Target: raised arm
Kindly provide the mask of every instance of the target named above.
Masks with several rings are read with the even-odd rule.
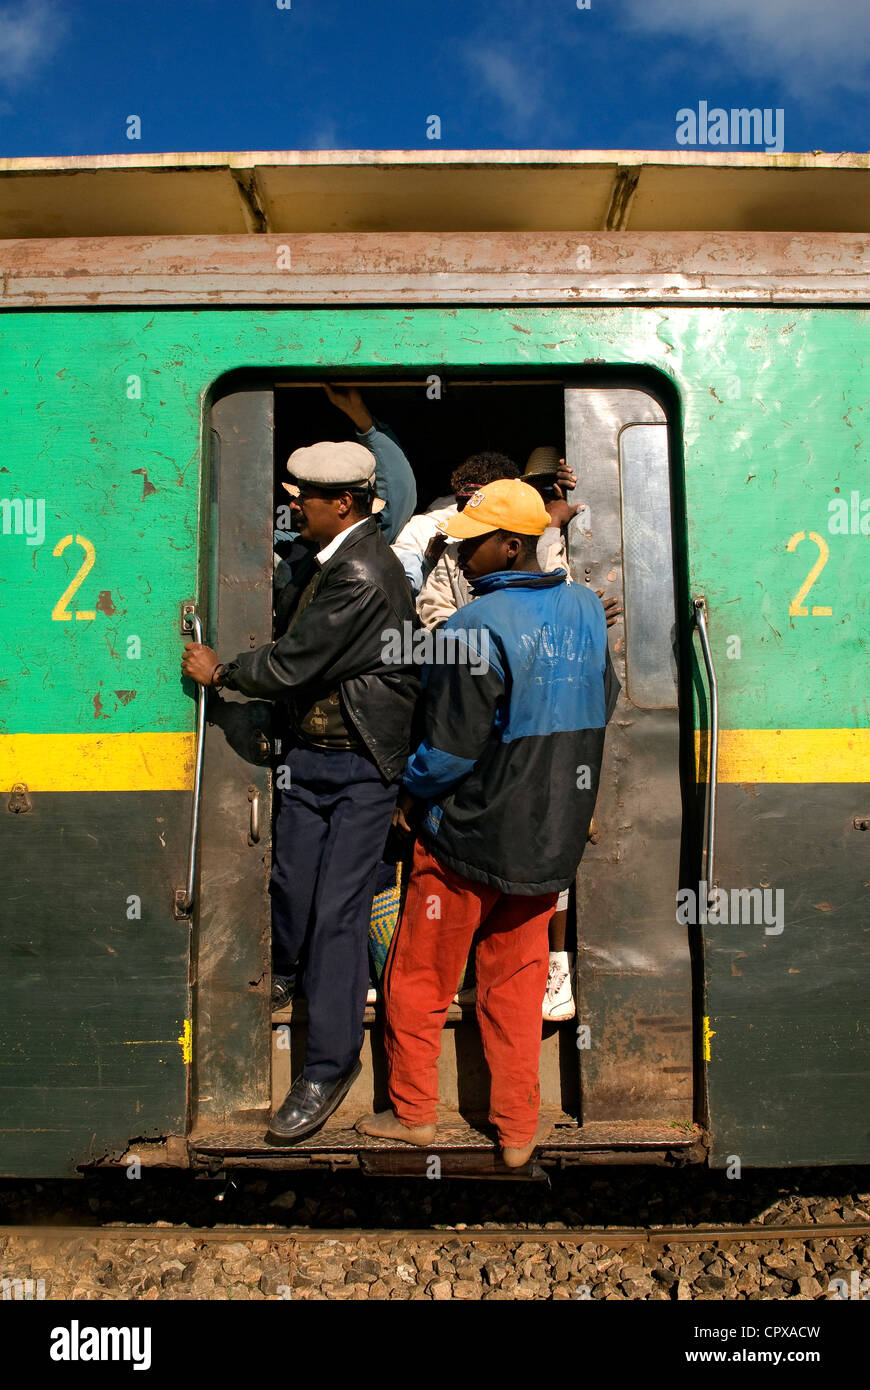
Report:
[[[324,389],[330,401],[351,419],[354,425],[358,441],[371,450],[375,459],[375,474],[377,494],[385,503],[385,507],[375,516],[388,543],[392,543],[415,510],[417,502],[416,484],[413,471],[393,431],[372,416],[357,388],[324,383]]]

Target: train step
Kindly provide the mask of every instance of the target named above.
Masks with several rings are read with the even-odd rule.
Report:
[[[481,1044],[474,1006],[450,1005],[439,1061],[439,1102],[448,1111],[485,1119],[489,1106],[490,1079]],[[539,1072],[542,1109],[562,1123],[576,1124],[579,1118],[580,1078],[575,1026],[571,1024],[544,1024]],[[341,1105],[326,1123],[325,1132],[348,1130],[363,1114],[388,1108],[387,1074],[380,1006],[366,1009],[361,1073]],[[272,1106],[277,1109],[304,1062],[307,1021],[305,1000],[296,1000],[290,1008],[273,1014],[272,1059]]]
[[[540,1163],[598,1162],[607,1159],[617,1162],[698,1161],[703,1158],[703,1134],[698,1125],[651,1119],[626,1122],[597,1122],[581,1125],[562,1122],[557,1114],[541,1112],[551,1126],[531,1164],[517,1171],[504,1168],[493,1129],[483,1118],[474,1119],[442,1107],[434,1143],[424,1149],[359,1133],[352,1127],[326,1129],[288,1148],[271,1146],[264,1139],[270,1116],[265,1112],[252,1112],[235,1124],[220,1126],[203,1125],[194,1130],[188,1141],[194,1163],[246,1168],[358,1167],[368,1174],[429,1177],[469,1176],[529,1180],[544,1175]]]

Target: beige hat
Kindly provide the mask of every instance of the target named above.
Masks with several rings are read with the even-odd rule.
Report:
[[[281,484],[293,496],[299,496],[299,483],[305,483],[329,491],[340,491],[346,488],[359,489],[368,486],[375,490],[375,461],[373,453],[363,445],[350,441],[324,441],[294,450],[288,459],[286,467],[294,482]],[[384,500],[375,497],[372,504],[372,512],[381,511],[386,504]]]
[[[531,452],[524,471],[523,477],[556,475],[562,455],[555,446],[539,446]]]

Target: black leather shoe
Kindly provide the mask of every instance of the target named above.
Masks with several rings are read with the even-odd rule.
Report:
[[[361,1062],[357,1061],[351,1069],[336,1080],[320,1082],[308,1081],[301,1075],[295,1080],[280,1108],[272,1118],[265,1137],[267,1142],[274,1145],[290,1145],[318,1130],[337,1108],[362,1070]]]
[[[297,984],[297,976],[295,972],[289,975],[273,975],[271,987],[271,1008],[273,1012],[286,1008],[293,999]]]

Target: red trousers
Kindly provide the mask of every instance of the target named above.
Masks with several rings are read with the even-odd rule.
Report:
[[[417,841],[403,916],[393,939],[386,974],[385,1040],[389,1070],[389,1095],[398,1120],[410,1127],[433,1123],[437,1118],[438,1068],[443,1024],[477,931],[477,1015],[483,1048],[491,1077],[490,1120],[497,1129],[502,1146],[523,1147],[535,1136],[539,1113],[539,1064],[542,1024],[541,1007],[548,975],[548,926],[557,897],[556,892],[535,896],[508,895],[452,872]]]

